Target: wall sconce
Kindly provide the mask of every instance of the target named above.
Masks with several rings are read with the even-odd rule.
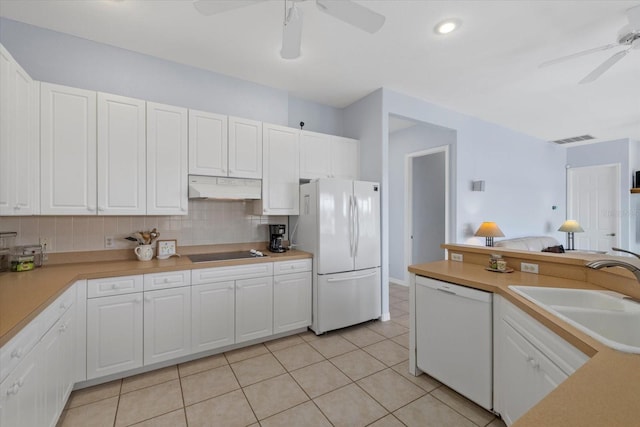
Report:
[[[567,232],[567,250],[575,250],[574,243],[574,232],[584,232],[583,228],[579,224],[576,220],[566,220],[557,231]]]
[[[486,246],[492,247],[494,243],[494,237],[505,237],[504,233],[502,232],[495,222],[483,222],[473,236],[484,237],[486,238]]]
[[[485,191],[485,181],[483,180],[480,180],[476,181],[472,181],[472,191],[476,191],[483,192]]]

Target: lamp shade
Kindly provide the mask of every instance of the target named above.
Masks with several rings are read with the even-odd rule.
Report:
[[[500,229],[495,222],[483,222],[475,233],[474,235],[480,237],[505,237],[504,233]]]
[[[583,228],[580,225],[576,220],[566,220],[560,227],[557,231],[568,232],[584,232]]]

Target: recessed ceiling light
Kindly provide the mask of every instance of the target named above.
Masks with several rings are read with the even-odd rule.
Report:
[[[436,33],[441,35],[448,34],[460,27],[461,21],[457,19],[449,19],[442,21],[435,26],[434,30]]]

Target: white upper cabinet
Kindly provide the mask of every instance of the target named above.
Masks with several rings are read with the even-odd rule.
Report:
[[[302,131],[300,135],[300,178],[307,179],[314,179],[331,177],[331,136],[329,135],[306,131]]]
[[[39,95],[38,86],[11,56],[1,44],[0,46],[0,215],[31,215],[39,213],[39,188],[38,175],[39,171],[38,110]]]
[[[97,165],[98,201],[98,214],[115,215],[144,215],[146,211],[146,138],[145,113],[146,105],[144,101],[105,93],[98,93],[97,120],[98,135],[97,140],[98,161]]]
[[[148,102],[147,107],[147,215],[188,215],[188,170],[187,109],[178,107]]]
[[[300,178],[305,179],[331,178],[352,179],[359,179],[359,140],[335,136],[306,131],[302,131],[300,137]]]
[[[263,141],[262,128],[262,122],[258,121],[229,116],[228,123],[228,175],[232,177],[262,179],[262,174]]]
[[[343,137],[333,136],[331,138],[331,173],[334,178],[359,180],[359,141],[357,140]]]
[[[268,124],[263,124],[263,168],[262,199],[254,204],[256,215],[298,215],[299,209],[299,139],[300,131],[292,128]]]
[[[199,111],[193,110],[189,110],[189,173],[197,175],[218,176],[227,176],[228,170],[227,116]]]
[[[41,213],[45,215],[58,215],[63,214],[80,215],[95,214],[97,210],[96,201],[97,196],[96,185],[96,92],[46,83],[41,83]]]
[[[223,176],[262,179],[262,122],[193,110],[189,110],[189,174],[212,176]]]

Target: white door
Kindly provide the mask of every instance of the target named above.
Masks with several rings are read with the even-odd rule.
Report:
[[[38,83],[33,81],[27,73],[14,60],[6,49],[0,45],[0,215],[27,215],[38,214],[39,184],[38,180],[39,166],[39,126],[37,118],[38,112]]]
[[[173,359],[190,354],[191,350],[191,294],[190,287],[185,287],[166,289],[148,292],[144,292],[144,366],[162,361]]]
[[[310,179],[327,178],[332,177],[331,168],[332,163],[331,136],[314,132],[302,131],[300,134],[300,178],[305,179]]]
[[[355,225],[354,250],[355,260],[354,264],[356,270],[380,266],[380,187],[377,183],[361,181],[353,181],[355,208]]]
[[[262,122],[258,121],[235,117],[229,117],[228,130],[229,135],[228,142],[228,175],[232,177],[262,179],[263,145]]]
[[[19,364],[0,385],[0,426],[38,426],[43,425],[42,414],[42,391],[41,387],[42,375],[39,357],[41,355],[39,346],[36,346]]]
[[[188,171],[187,110],[183,108],[147,102],[147,215],[188,215]]]
[[[620,212],[620,182],[619,165],[607,165],[590,167],[572,168],[568,170],[568,196],[567,217],[578,221],[585,232],[575,233],[575,249],[606,251],[610,251],[612,247],[617,247],[619,243],[620,226],[619,222]]]
[[[191,286],[192,304],[192,352],[194,353],[226,346],[235,343],[235,284],[233,280],[223,282]]]
[[[316,254],[318,274],[325,274],[349,271],[354,270],[355,226],[353,219],[355,210],[353,202],[353,182],[348,180],[323,179],[317,181],[317,196],[318,250]]]
[[[212,176],[228,176],[228,171],[227,167],[228,161],[228,156],[227,149],[228,145],[227,122],[227,116],[223,115],[193,110],[189,110],[189,174]]]
[[[146,101],[98,92],[97,120],[98,192],[98,213],[105,215],[144,215],[146,210]]]
[[[142,293],[130,294],[88,299],[87,304],[87,380],[140,367],[143,363],[143,312]]]
[[[271,335],[273,334],[273,277],[264,277],[262,278],[236,280],[236,305],[235,309],[236,325],[236,343],[240,343],[246,341]]]
[[[41,214],[46,215],[87,215],[96,213],[96,92],[46,83],[41,83]]]
[[[335,136],[331,136],[331,171],[332,177],[342,179],[348,179],[357,180],[359,177],[359,140]]]
[[[311,325],[311,295],[312,277],[311,272],[300,273],[274,276],[273,289],[273,321],[274,325],[273,332],[275,334],[306,327]]]
[[[296,129],[273,125],[263,124],[263,177],[262,200],[255,204],[261,209],[258,213],[264,215],[299,215],[299,131]]]

